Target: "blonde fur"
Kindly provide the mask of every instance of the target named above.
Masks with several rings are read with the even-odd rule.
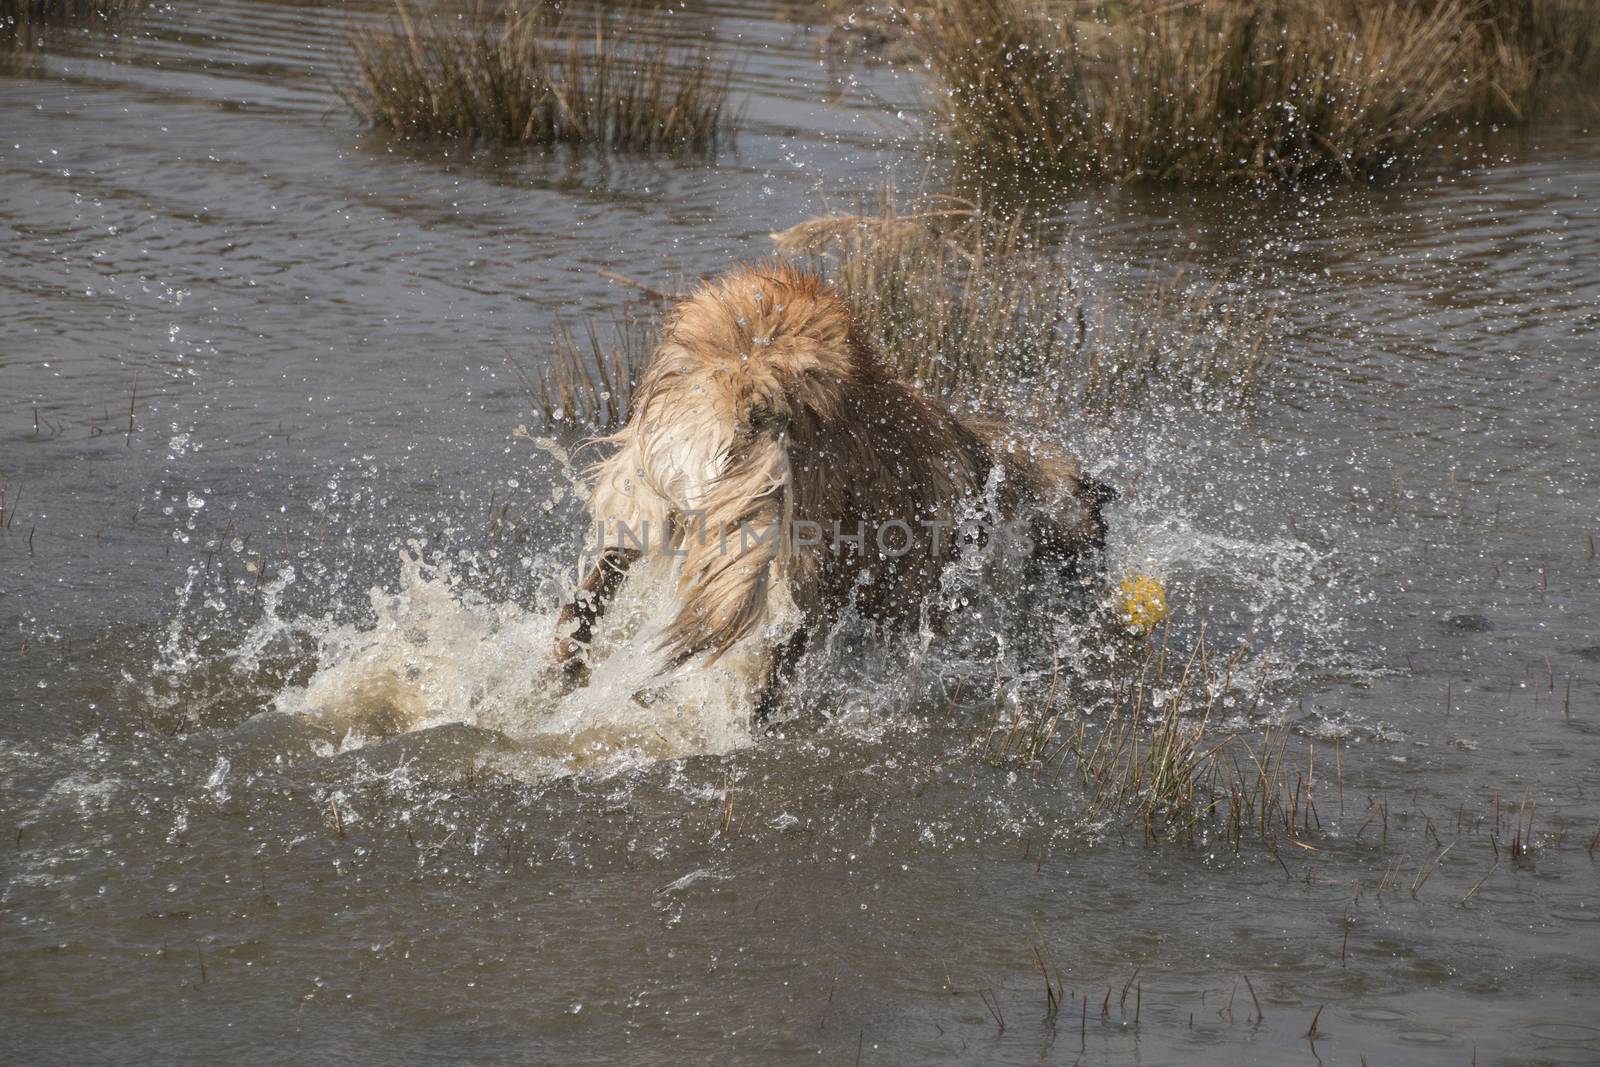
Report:
[[[1111,494],[1085,476],[1071,457],[1022,443],[1000,423],[960,420],[884,370],[855,329],[840,294],[817,276],[793,266],[771,263],[739,267],[704,285],[667,315],[663,337],[637,390],[628,424],[608,440],[616,449],[595,471],[591,508],[606,544],[622,547],[625,532],[648,529],[652,550],[663,538],[684,555],[679,581],[680,607],[663,640],[677,663],[701,653],[713,660],[773,617],[774,590],[781,584],[800,613],[801,634],[829,625],[851,602],[873,617],[914,618],[958,547],[954,528],[985,486],[997,482],[997,518],[1027,522],[1037,553],[1070,570],[1079,556],[1097,548],[1104,531],[1099,509]],[[579,644],[588,638],[588,624],[602,607],[579,599],[564,617],[579,620]],[[837,551],[836,533],[848,537],[865,530],[861,551]],[[891,552],[880,551],[877,532],[892,529]],[[793,535],[802,527],[820,532],[821,545]],[[560,654],[565,660],[577,652],[570,642]]]

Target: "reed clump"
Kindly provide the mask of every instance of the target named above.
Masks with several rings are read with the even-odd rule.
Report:
[[[1154,401],[1177,401],[1205,407],[1244,404],[1266,383],[1276,350],[1277,313],[1273,304],[1219,282],[1192,284],[1181,272],[1120,291],[1088,291],[1064,256],[1051,250],[1020,214],[996,221],[968,201],[924,195],[904,211],[886,191],[872,210],[814,217],[773,235],[778,253],[809,262],[840,287],[855,321],[888,367],[935,398],[957,405],[1003,406],[1024,400],[1056,410],[1074,410],[1109,420]],[[624,305],[609,323],[588,318],[577,334],[563,324],[549,358],[535,370],[519,372],[531,409],[547,424],[609,433],[627,420],[627,404],[654,346],[656,308]]]
[[[707,46],[671,44],[664,15],[638,5],[605,6],[580,14],[550,0],[481,0],[460,11],[415,10],[404,0],[397,0],[387,21],[360,24],[350,35],[355,59],[344,94],[352,107],[369,122],[408,138],[460,138],[543,145],[593,145],[622,150],[712,154],[733,134],[735,115],[729,104],[731,69]]]
[[[1415,152],[1423,138],[1476,117],[1521,117],[1548,75],[1593,68],[1600,7],[1577,0],[1205,0],[1140,8],[1095,2],[1036,3],[1032,0],[927,0],[911,5],[912,34],[934,84],[946,134],[975,165],[1052,179],[1213,181],[1240,179],[1288,182],[1317,177],[1359,178],[1384,172]]]
[[[811,259],[842,289],[854,316],[887,364],[926,391],[947,400],[993,403],[1025,395],[1077,410],[1113,416],[1159,394],[1209,402],[1241,402],[1259,386],[1273,354],[1274,308],[1247,297],[1229,295],[1224,286],[1194,287],[1180,275],[1145,284],[1117,300],[1079,285],[1071,264],[1045,244],[1019,214],[996,221],[968,202],[927,196],[904,212],[886,192],[873,211],[816,217],[773,235],[779,253]]]
[[[1309,754],[1305,765],[1289,756],[1289,728],[1268,723],[1258,729],[1237,725],[1251,720],[1261,700],[1261,688],[1240,698],[1239,675],[1249,649],[1243,644],[1225,657],[1207,646],[1203,636],[1187,658],[1172,657],[1165,641],[1147,643],[1112,680],[1110,697],[1089,703],[1082,714],[1058,698],[1054,682],[1045,700],[1004,713],[995,710],[981,723],[976,748],[981,759],[994,766],[1031,766],[1036,773],[1076,779],[1083,789],[1087,819],[1141,827],[1149,838],[1196,842],[1220,839],[1239,849],[1248,834],[1274,845],[1280,841],[1299,842],[1322,826],[1313,793],[1317,778]],[[1226,710],[1230,701],[1244,712]]]
[[[0,0],[0,46],[28,47],[40,44],[51,27],[73,24],[107,24],[119,17],[142,9],[148,0]]]

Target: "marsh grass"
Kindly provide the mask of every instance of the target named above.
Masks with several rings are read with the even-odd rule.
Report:
[[[1520,118],[1553,72],[1592,71],[1600,7],[1577,0],[1200,0],[1134,9],[1105,3],[1034,3],[1029,0],[926,0],[910,5],[914,39],[937,91],[936,102],[946,136],[981,170],[1076,180],[1293,181],[1316,177],[1360,178],[1390,170],[1434,133],[1477,117]]]
[[[1243,404],[1266,383],[1278,350],[1278,306],[1269,299],[1233,287],[1224,280],[1192,282],[1182,270],[1139,288],[1115,306],[1098,313],[1098,348],[1085,357],[1079,394],[1085,407],[1107,413],[1125,411],[1155,396],[1173,397],[1205,405]]]
[[[479,0],[458,11],[439,11],[397,0],[387,21],[360,23],[350,34],[355,59],[343,94],[365,120],[408,138],[459,138],[546,145],[594,145],[621,150],[713,154],[733,133],[735,115],[729,104],[731,69],[707,46],[670,44],[665,16],[639,5],[603,6],[579,14],[549,0]]]
[[[1216,838],[1240,849],[1247,834],[1274,846],[1285,841],[1298,844],[1322,825],[1314,797],[1316,776],[1309,752],[1305,763],[1290,758],[1290,730],[1268,722],[1258,729],[1239,726],[1240,716],[1228,706],[1239,698],[1239,675],[1249,649],[1242,644],[1226,657],[1207,646],[1203,634],[1187,658],[1173,657],[1165,640],[1148,642],[1113,676],[1111,696],[1085,715],[1059,697],[1055,680],[1042,701],[1004,711],[993,709],[980,725],[975,746],[981,760],[993,766],[1030,767],[1037,773],[1075,778],[1083,788],[1086,818],[1141,828],[1150,840],[1178,840],[1191,845]],[[1260,706],[1260,686],[1245,702],[1242,720],[1249,723]]]
[[[813,218],[772,236],[780,253],[811,260],[840,286],[855,316],[888,365],[938,398],[991,404],[1025,395],[1054,404],[1110,417],[1161,394],[1202,402],[1241,402],[1258,387],[1273,355],[1274,308],[1219,285],[1192,287],[1181,274],[1137,287],[1117,301],[1085,290],[1065,256],[1049,249],[1020,213],[996,221],[966,201],[924,196],[903,213],[887,191],[872,211]]]
[[[547,360],[532,370],[513,364],[532,412],[548,427],[563,427],[598,433],[612,433],[627,421],[629,404],[653,349],[656,327],[652,310],[623,304],[609,322],[586,317],[579,335],[564,322],[558,325],[557,337]]]
[[[52,27],[79,23],[108,24],[119,17],[143,9],[148,0],[0,0],[0,49],[7,46],[28,47],[41,43]]]

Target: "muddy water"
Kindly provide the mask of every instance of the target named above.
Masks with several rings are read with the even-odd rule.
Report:
[[[1091,820],[1072,781],[986,764],[971,752],[984,704],[1025,688],[1085,638],[974,585],[975,637],[892,653],[850,638],[808,676],[805,701],[827,721],[752,744],[725,677],[700,674],[631,699],[639,683],[625,632],[589,694],[559,699],[537,669],[577,529],[570,439],[539,440],[512,368],[542,359],[558,326],[620,299],[602,267],[663,287],[767,248],[767,235],[835,196],[919,173],[915,76],[818,62],[818,36],[763,5],[691,5],[682,26],[729,42],[746,119],[736,147],[713,163],[417,149],[362,132],[337,101],[346,13],[314,4],[172,4],[123,37],[73,37],[0,77],[0,477],[7,512],[0,538],[0,973],[7,1061],[453,1059],[559,1062],[1112,1062],[1585,1063],[1600,1060],[1596,730],[1600,719],[1600,369],[1600,137],[1561,126],[1494,143],[1497,165],[1313,198],[1112,191],[1059,201],[1075,263],[1088,280],[1184,270],[1275,298],[1285,319],[1272,387],[1244,413],[1157,406],[1106,428],[1061,411],[1047,427],[1129,490],[1115,515],[1114,566],[1161,573],[1175,594],[1174,645],[1251,643],[1246,668],[1315,771],[1318,819],[1302,843],[1157,845],[1114,820]],[[1066,991],[1051,1020],[1030,941],[1052,948]],[[655,606],[641,588],[626,615],[647,628]]]

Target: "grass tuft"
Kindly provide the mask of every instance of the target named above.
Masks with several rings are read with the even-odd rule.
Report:
[[[1192,844],[1215,837],[1238,849],[1247,835],[1275,844],[1284,841],[1298,844],[1322,824],[1312,793],[1316,778],[1311,764],[1288,759],[1289,728],[1267,724],[1258,731],[1239,727],[1222,709],[1238,694],[1237,677],[1249,648],[1242,645],[1226,657],[1207,647],[1203,635],[1186,660],[1173,659],[1165,642],[1147,641],[1115,678],[1108,703],[1082,715],[1057,698],[1056,684],[1039,704],[1005,712],[993,710],[979,728],[977,746],[980,759],[994,766],[1030,765],[1039,773],[1072,774],[1083,786],[1089,819],[1111,819],[1142,827],[1149,839],[1179,840]],[[1259,704],[1260,688],[1249,699],[1246,719]]]
[[[656,325],[653,317],[634,305],[623,305],[608,324],[586,317],[580,340],[564,322],[558,325],[558,335],[549,359],[532,372],[516,366],[526,400],[536,416],[547,426],[578,429],[598,433],[613,433],[626,422],[631,398],[653,350]]]
[[[840,287],[855,319],[888,367],[924,391],[948,403],[997,407],[1025,400],[1057,410],[1079,411],[1108,421],[1149,403],[1180,401],[1206,407],[1244,403],[1263,385],[1277,348],[1275,307],[1220,283],[1192,285],[1181,272],[1117,295],[1085,292],[1064,257],[1046,248],[1020,215],[997,221],[963,200],[926,196],[906,212],[885,192],[874,211],[811,218],[772,236],[780,254],[809,261]],[[608,433],[625,422],[630,398],[654,345],[656,317],[645,308],[624,305],[608,325],[589,319],[578,336],[562,324],[552,355],[534,371],[519,371],[531,409],[545,424]]]
[[[933,82],[946,134],[978,167],[1075,180],[1293,181],[1317,177],[1357,178],[1385,172],[1413,153],[1423,139],[1453,123],[1478,118],[1521,118],[1554,75],[1594,72],[1600,7],[1584,0],[1197,0],[1128,12],[1125,5],[1082,2],[1045,6],[1025,0],[926,0],[913,6],[913,35]]]
[[[356,60],[344,93],[351,106],[369,122],[411,139],[459,138],[546,145],[595,145],[614,149],[712,154],[733,134],[735,116],[728,103],[732,70],[707,49],[666,44],[666,16],[630,3],[579,14],[549,0],[479,0],[460,12],[417,11],[404,0],[396,0],[388,21],[361,24],[350,36]]]
[[[1478,112],[1487,117],[1522,120],[1542,109],[1574,103],[1594,107],[1600,82],[1600,6],[1589,0],[1481,0],[1467,4],[1475,21],[1481,66],[1492,75],[1479,86]]]

